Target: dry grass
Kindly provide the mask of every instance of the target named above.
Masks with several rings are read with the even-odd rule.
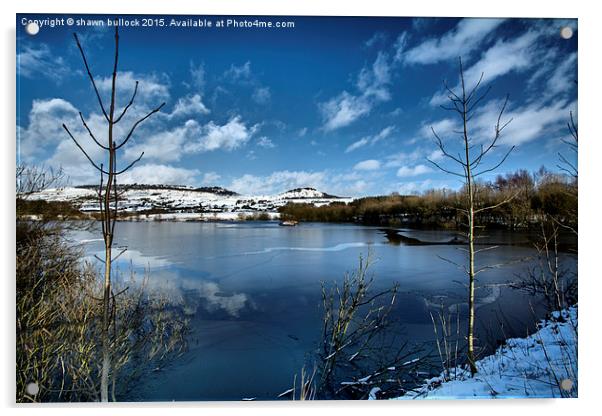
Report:
[[[82,264],[80,251],[64,243],[61,227],[47,223],[17,222],[17,291],[16,295],[17,317],[16,350],[17,402],[74,401],[99,401],[100,349],[101,301],[102,287],[96,270],[90,264]],[[146,279],[136,280],[132,274],[126,285],[114,289],[111,308],[112,313],[111,340],[112,361],[111,376],[111,400],[123,399],[130,390],[131,382],[149,371],[161,366],[185,348],[184,336],[187,326],[176,307],[172,306],[169,300],[146,290]],[[35,395],[27,394],[28,383],[37,383],[40,391]]]

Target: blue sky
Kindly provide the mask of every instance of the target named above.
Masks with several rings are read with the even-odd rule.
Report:
[[[443,79],[452,87],[458,86],[458,57],[462,56],[468,86],[474,84],[484,72],[483,88],[492,87],[470,124],[474,143],[484,143],[493,132],[496,116],[507,93],[510,100],[503,120],[511,120],[491,158],[492,165],[513,145],[517,147],[497,173],[523,168],[534,171],[543,165],[556,171],[559,151],[572,158],[562,141],[569,136],[566,126],[570,111],[577,112],[577,24],[576,20],[304,17],[260,17],[262,21],[294,22],[294,28],[183,28],[179,27],[121,28],[118,86],[118,108],[128,103],[136,80],[140,82],[136,103],[116,128],[118,135],[125,135],[133,121],[164,101],[166,107],[138,128],[118,160],[122,168],[145,151],[143,159],[121,179],[127,182],[165,183],[200,186],[218,185],[246,194],[271,194],[302,186],[312,186],[329,193],[351,196],[421,192],[431,188],[458,188],[460,181],[433,168],[427,157],[448,166],[436,149],[431,127],[455,150],[457,143],[458,116],[439,107],[446,102]],[[103,153],[95,148],[78,118],[80,110],[99,139],[106,139],[106,127],[71,33],[78,32],[104,99],[108,100],[113,52],[113,30],[107,27],[43,27],[36,36],[26,35],[21,19],[44,19],[46,15],[17,15],[17,161],[56,168],[62,166],[73,184],[96,183],[99,178],[60,126],[65,122],[95,160],[102,163]],[[564,26],[574,29],[570,40],[559,36]],[[182,21],[185,17],[164,16],[168,26],[172,18]],[[107,15],[82,16],[106,21]],[[76,15],[53,15],[65,19]],[[215,22],[223,17],[205,17]]]

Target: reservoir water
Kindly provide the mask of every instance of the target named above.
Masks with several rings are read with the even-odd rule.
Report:
[[[357,267],[360,255],[367,256],[369,252],[375,261],[370,271],[374,278],[374,292],[398,283],[400,292],[393,313],[412,342],[430,341],[434,338],[430,313],[435,305],[442,304],[449,310],[456,308],[464,320],[466,275],[446,259],[460,264],[465,263],[466,253],[457,245],[421,245],[411,246],[390,244],[386,236],[379,228],[344,224],[301,224],[295,227],[283,227],[274,222],[207,223],[203,222],[119,222],[116,227],[115,246],[129,248],[118,260],[117,267],[122,275],[149,273],[149,285],[182,300],[190,320],[191,331],[188,351],[164,369],[151,375],[134,388],[132,400],[240,400],[244,398],[273,399],[292,386],[294,374],[299,372],[319,340],[321,325],[321,282],[339,282]],[[477,293],[477,333],[481,344],[492,343],[506,336],[524,336],[540,316],[541,310],[531,297],[507,288],[506,284],[533,264],[536,253],[528,244],[528,236],[520,233],[497,232],[488,236],[489,241],[499,244],[498,248],[482,252],[478,258],[479,265],[505,264],[480,274]],[[99,231],[75,231],[70,238],[82,244],[91,261],[95,253],[102,258],[104,251]],[[403,235],[431,242],[447,242],[454,236],[453,232],[402,230]],[[566,254],[566,260],[575,268],[576,259]]]

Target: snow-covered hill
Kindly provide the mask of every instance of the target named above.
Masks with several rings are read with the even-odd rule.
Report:
[[[280,194],[277,196],[281,199],[317,199],[326,198],[337,199],[339,198],[319,191],[313,188],[297,188]]]
[[[343,198],[327,194],[312,188],[298,188],[277,195],[251,196],[240,195],[226,189],[217,187],[207,188],[194,188],[179,186],[149,185],[124,186],[120,190],[119,205],[121,212],[135,213],[154,212],[177,213],[251,213],[262,212],[275,213],[279,207],[289,203],[309,203],[317,206],[329,204],[334,201],[349,203],[353,198]],[[95,187],[68,187],[47,189],[29,196],[30,199],[39,199],[49,201],[65,201],[73,203],[83,212],[95,212],[100,210]]]

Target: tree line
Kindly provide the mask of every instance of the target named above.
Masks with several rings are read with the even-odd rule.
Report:
[[[576,227],[577,217],[577,180],[567,175],[550,172],[543,167],[536,172],[531,173],[523,169],[497,176],[493,181],[481,181],[474,184],[475,192],[478,196],[478,205],[489,206],[499,205],[494,208],[475,214],[475,220],[479,225],[492,228],[519,229],[537,228],[543,215],[552,215],[567,226]],[[403,195],[395,194],[360,198],[348,204],[337,202],[322,206],[304,203],[290,203],[278,209],[282,218],[300,221],[315,222],[352,222],[366,225],[461,229],[464,221],[459,210],[463,205],[466,191],[462,188],[458,190],[438,189],[429,190],[419,195]]]

